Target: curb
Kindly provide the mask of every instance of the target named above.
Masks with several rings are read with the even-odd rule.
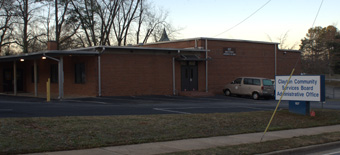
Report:
[[[315,153],[317,151],[325,151],[330,149],[339,148],[340,146],[340,141],[335,141],[337,142],[333,142],[322,144],[313,145],[302,147],[290,149],[277,151],[261,154],[262,155],[278,155],[295,154],[293,155],[302,154],[300,155],[305,154]]]

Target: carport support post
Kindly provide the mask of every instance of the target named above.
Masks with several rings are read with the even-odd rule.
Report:
[[[14,90],[13,88],[14,92],[14,95],[17,95],[17,71],[16,73],[17,69],[16,61],[14,61],[13,64],[13,84]]]
[[[274,68],[275,72],[274,70],[275,77],[277,74],[277,48],[278,44],[275,44],[275,65],[274,63],[275,70]]]
[[[98,55],[98,96],[101,96],[101,57],[102,56]]]
[[[176,95],[176,88],[175,75],[175,58],[174,56],[172,60],[173,74],[173,95]],[[180,52],[179,50],[178,52]]]
[[[64,89],[63,85],[64,81],[63,68],[63,58],[61,55],[59,62],[58,61],[59,67],[59,76],[58,80],[59,84],[59,99],[63,99],[64,93]]]
[[[206,69],[205,67],[206,75],[205,74],[206,77],[206,92],[208,92],[208,59],[207,61],[208,57],[208,42],[206,38],[205,41],[205,51],[206,49],[205,53],[206,61],[205,60],[205,65]]]
[[[37,85],[37,63],[35,59],[34,61],[34,82],[35,96],[36,98],[38,96]]]

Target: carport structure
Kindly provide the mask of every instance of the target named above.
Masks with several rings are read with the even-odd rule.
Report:
[[[181,68],[184,64],[196,66],[197,91],[206,91],[206,82],[207,70],[204,66],[208,59],[207,54],[208,50],[202,49],[164,48],[137,47],[105,46],[93,47],[70,50],[52,50],[0,57],[0,91],[3,92],[16,95],[20,92],[30,93],[37,97],[46,95],[46,82],[49,77],[51,81],[51,93],[52,97],[62,99],[66,96],[68,97],[89,96],[116,96],[139,95],[170,95],[177,94],[183,86],[183,72]]]
[[[18,91],[23,92],[32,92],[32,87],[34,90],[34,96],[38,97],[38,90],[41,89],[40,93],[45,91],[47,78],[51,78],[53,88],[54,90],[57,85],[58,97],[61,100],[64,96],[64,57],[75,57],[77,58],[93,56],[97,56],[99,53],[98,51],[74,50],[68,50],[64,51],[56,50],[49,50],[51,51],[46,51],[16,55],[6,56],[0,57],[1,68],[2,70],[0,74],[3,76],[1,76],[2,92],[13,92],[14,96],[18,94]],[[49,71],[50,76],[46,75]],[[51,66],[50,68],[46,68],[46,66]],[[51,91],[55,93],[55,90]]]

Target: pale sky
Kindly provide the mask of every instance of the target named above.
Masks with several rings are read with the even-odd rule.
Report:
[[[312,27],[315,18],[322,0],[272,0],[254,15],[236,27],[222,34],[219,34],[231,28],[245,19],[269,1],[267,0],[150,0],[157,6],[168,10],[169,14],[168,18],[174,26],[184,28],[176,38],[180,39],[200,37],[209,37],[261,41],[270,41],[269,37],[274,42],[279,42],[278,38],[288,32],[287,45],[298,44],[294,49],[298,49],[302,39],[306,36],[308,29]],[[340,16],[340,0],[324,0],[314,26],[320,26],[325,27],[329,25],[333,25],[339,28]]]

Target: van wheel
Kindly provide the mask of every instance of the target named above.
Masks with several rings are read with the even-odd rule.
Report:
[[[226,89],[228,90],[225,90],[225,95],[227,96],[231,96],[231,94],[230,90]]]
[[[255,100],[258,100],[259,98],[259,94],[255,92],[252,94],[252,98]]]

